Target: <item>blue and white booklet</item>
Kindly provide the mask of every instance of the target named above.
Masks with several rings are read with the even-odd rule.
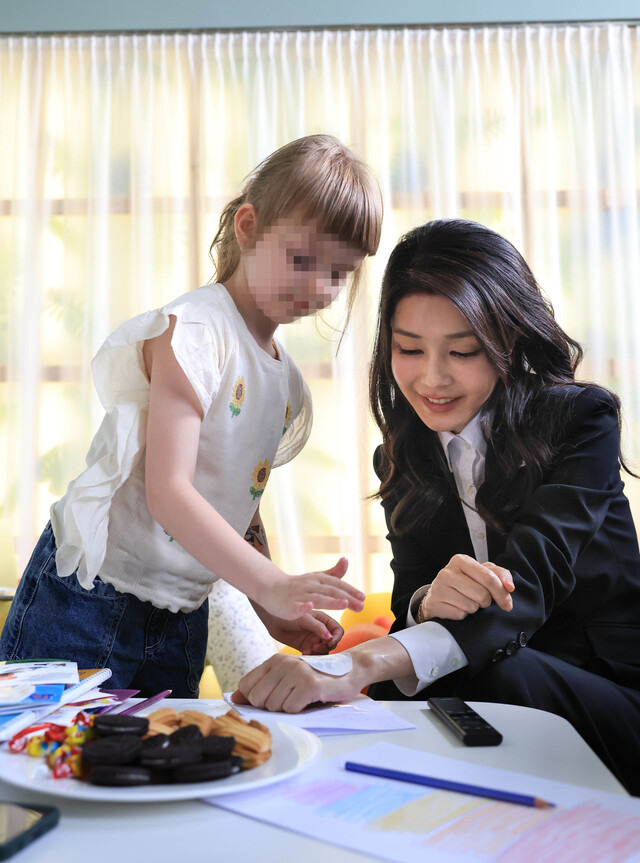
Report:
[[[0,661],[0,716],[26,710],[51,707],[59,703],[67,686],[77,684],[79,680],[77,664],[73,662],[50,660],[30,660],[26,661]]]
[[[8,739],[16,733],[43,719],[63,705],[71,703],[96,689],[111,676],[111,670],[107,668],[84,673],[81,679],[75,662],[66,662],[54,660],[35,660],[22,662],[0,662],[0,720],[0,742]],[[23,691],[18,694],[18,687]]]
[[[59,704],[65,689],[65,683],[51,684],[20,683],[12,686],[3,686],[0,690],[0,716],[30,709],[51,706]]]

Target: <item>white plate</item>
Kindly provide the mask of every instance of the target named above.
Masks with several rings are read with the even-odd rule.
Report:
[[[187,784],[116,787],[96,786],[74,779],[54,779],[43,759],[12,753],[4,747],[0,752],[0,779],[12,785],[50,796],[100,802],[158,802],[210,797],[250,790],[278,782],[293,775],[306,767],[318,756],[322,745],[319,738],[304,729],[286,725],[268,723],[273,735],[272,755],[263,765],[216,781]]]

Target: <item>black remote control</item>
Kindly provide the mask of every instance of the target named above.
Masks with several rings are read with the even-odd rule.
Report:
[[[467,746],[492,746],[500,744],[503,739],[502,735],[460,698],[450,697],[435,697],[427,700],[434,714]]]

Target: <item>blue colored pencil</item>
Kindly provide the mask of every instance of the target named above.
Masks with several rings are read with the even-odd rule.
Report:
[[[554,804],[539,798],[507,791],[489,788],[407,772],[372,766],[348,761],[344,764],[346,770],[430,787],[493,799],[506,802],[539,808],[552,808]]]

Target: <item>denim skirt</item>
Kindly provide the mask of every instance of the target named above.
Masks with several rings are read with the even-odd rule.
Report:
[[[130,594],[118,592],[114,587],[96,578],[92,590],[80,586],[75,574],[63,578],[57,575],[55,560],[56,547],[52,529],[48,523],[20,581],[0,638],[0,659],[7,660],[46,658],[75,661],[79,668],[94,669],[108,667],[113,673],[105,688],[133,688],[146,696],[171,688],[173,697],[197,698],[199,682],[204,668],[208,630],[208,601],[191,613],[173,612],[142,601]]]

